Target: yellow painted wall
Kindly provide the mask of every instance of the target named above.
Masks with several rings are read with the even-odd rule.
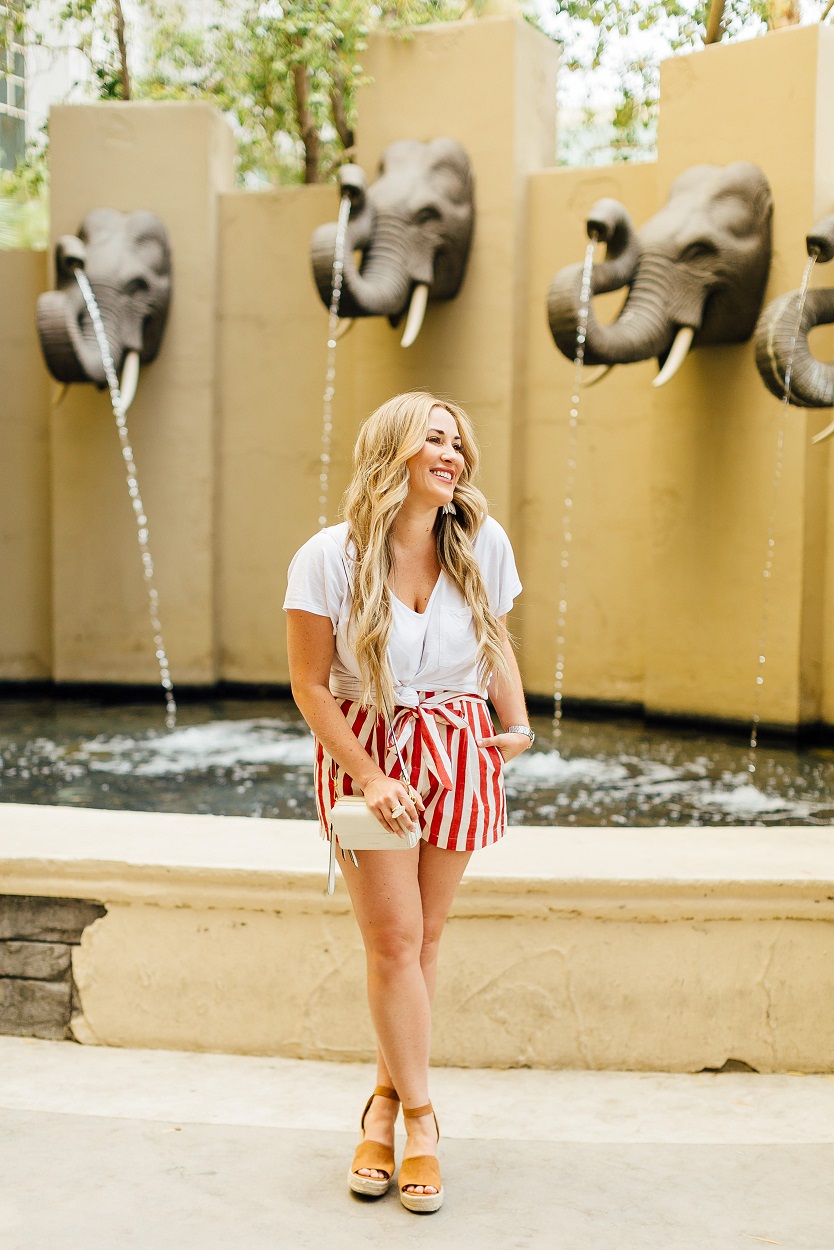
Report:
[[[582,259],[586,210],[602,195],[620,197],[639,228],[663,203],[674,176],[696,162],[753,159],[769,174],[775,197],[773,270],[767,298],[799,285],[806,232],[834,203],[834,31],[802,27],[672,60],[664,66],[658,163],[585,170],[555,170],[555,47],[519,20],[498,17],[370,40],[359,104],[359,159],[371,177],[383,148],[397,138],[452,134],[470,151],[476,174],[476,229],[469,270],[457,301],[430,307],[420,339],[406,352],[385,320],[360,320],[339,346],[330,516],[335,519],[358,423],[380,400],[415,385],[447,393],[470,408],[483,442],[485,492],[515,541],[525,592],[514,621],[527,689],[550,695],[555,655],[556,568],[561,532],[572,365],[554,347],[547,327],[544,298],[555,270]],[[338,209],[335,187],[303,187],[264,193],[231,192],[231,134],[217,114],[203,105],[117,104],[57,109],[52,124],[54,235],[74,230],[92,206],[152,207],[167,220],[174,246],[174,300],[163,352],[143,376],[130,420],[158,569],[163,620],[176,682],[288,680],[280,604],[289,556],[315,530],[327,315],[308,270],[310,235]],[[696,350],[666,389],[652,390],[653,362],[621,368],[582,397],[568,590],[566,694],[680,714],[746,720],[752,711],[762,600],[762,577],[780,408],[757,377],[751,345]],[[138,553],[108,402],[89,387],[77,387],[51,419],[54,617],[44,591],[44,455],[20,436],[5,431],[5,470],[27,498],[13,516],[42,519],[16,532],[30,623],[0,624],[0,661],[11,676],[49,672],[44,639],[53,628],[57,680],[155,681]],[[788,725],[834,715],[834,581],[827,573],[830,445],[814,449],[808,439],[831,415],[789,410],[776,520],[776,564],[771,590],[762,719]],[[27,268],[7,278],[31,308],[39,279]],[[41,366],[25,369],[28,403],[46,387]],[[601,317],[614,316],[621,294],[598,301]],[[813,341],[824,352],[834,341],[830,330]],[[757,114],[728,105],[755,99]],[[760,84],[779,81],[784,91],[764,93]],[[815,284],[833,281],[820,266]]]
[[[314,228],[338,212],[338,195],[333,186],[288,188],[267,193],[232,193],[221,197],[221,291],[217,557],[220,673],[227,681],[288,681],[284,619],[281,611],[287,566],[294,552],[315,531],[327,317],[311,277],[308,242]],[[348,439],[338,440],[343,455],[349,454]]]
[[[834,474],[831,467],[834,454],[834,444],[830,440],[812,450],[819,459],[820,469],[825,478],[824,515],[819,523],[824,526],[823,556],[825,563],[825,575],[822,581],[822,639],[822,699],[821,718],[826,725],[834,724],[834,574],[831,570],[831,558],[834,551]],[[814,163],[816,172],[815,221],[834,210],[834,160],[832,124],[834,117],[834,75],[831,71],[832,33],[826,26],[820,30],[816,79],[816,117]],[[811,343],[815,352],[821,359],[834,360],[834,328],[826,327],[812,333]],[[834,286],[834,267],[830,264],[817,270],[814,286]],[[827,418],[833,416],[829,410],[821,414]]]
[[[211,683],[217,678],[215,613],[216,301],[218,234],[217,194],[231,186],[233,175],[232,132],[216,110],[204,104],[142,103],[61,106],[50,113],[52,238],[77,231],[86,213],[97,207],[155,210],[167,224],[173,252],[173,299],[160,358],[144,372],[128,417],[156,567],[163,626],[173,677],[181,683]],[[52,420],[55,678],[59,681],[155,682],[156,674],[142,567],[109,398],[90,386],[75,386]]]
[[[44,252],[0,251],[0,578],[0,680],[29,680],[50,678],[52,670],[51,627],[49,457],[48,420],[50,394],[35,331],[35,301],[46,284],[46,256]]]
[[[338,348],[329,520],[333,524],[348,479],[357,426],[377,405],[398,392],[417,387],[431,388],[464,404],[476,422],[484,454],[482,484],[499,519],[512,530],[515,523],[511,495],[517,427],[522,424],[519,362],[526,344],[527,174],[551,163],[555,156],[555,46],[521,20],[497,18],[420,29],[407,39],[372,37],[364,64],[370,81],[359,93],[359,160],[372,180],[384,147],[398,139],[449,136],[464,144],[475,172],[476,226],[465,282],[456,300],[429,306],[421,334],[410,350],[400,348],[401,331],[381,318],[358,320]],[[236,193],[222,198],[221,446],[219,471],[221,516],[218,538],[222,677],[244,681],[288,681],[281,601],[292,552],[317,529],[319,461],[328,315],[310,276],[309,242],[315,226],[338,215],[338,197],[334,187],[306,187],[265,194]]]
[[[650,362],[614,371],[598,385],[581,391],[567,589],[565,692],[568,696],[638,704],[642,701],[645,670],[645,593],[650,535],[648,450],[651,424],[650,381],[656,367]],[[552,170],[531,179],[526,328],[528,349],[526,425],[520,448],[522,488],[518,498],[517,553],[524,590],[514,617],[526,689],[537,694],[552,694],[554,687],[557,602],[568,474],[569,420],[575,368],[555,347],[547,321],[545,301],[550,279],[559,269],[582,260],[587,242],[584,219],[594,203],[605,196],[621,200],[639,224],[653,213],[656,200],[656,167],[650,164],[620,164],[604,169]],[[612,318],[624,300],[622,291],[595,300],[595,310],[602,322]]]
[[[674,380],[654,398],[651,467],[654,542],[647,591],[647,668],[645,702],[650,710],[743,719],[752,716],[763,611],[763,581],[781,405],[759,381],[751,344],[695,350]],[[758,164],[769,178],[774,195],[773,260],[766,300],[799,286],[805,260],[804,236],[820,216],[834,208],[834,114],[817,86],[834,77],[834,30],[814,25],[666,61],[662,68],[658,171],[660,196],[665,197],[674,178],[691,164],[746,159]],[[831,414],[791,408],[785,422],[784,466],[775,508],[775,563],[769,588],[761,719],[787,725],[816,720],[822,708],[822,619],[828,450],[810,445],[810,436],[827,423]],[[832,281],[820,269],[814,285]]]

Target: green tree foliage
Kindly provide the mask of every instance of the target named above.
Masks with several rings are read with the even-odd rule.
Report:
[[[570,72],[572,80],[564,94],[574,101],[574,115],[562,135],[562,162],[569,164],[645,158],[654,152],[659,86],[659,65],[666,56],[704,46],[710,0],[542,0],[541,12],[544,26],[564,47],[563,67]],[[827,6],[819,0],[790,0],[725,0],[721,31],[724,41],[753,36],[782,25],[821,19]],[[602,108],[593,84],[605,81],[607,102]],[[577,109],[575,102],[580,93],[585,95]]]
[[[460,17],[464,5],[458,0],[386,0],[382,3],[354,0],[217,0],[212,20],[199,27],[186,23],[182,0],[148,0],[153,15],[149,68],[136,90],[153,98],[210,98],[232,118],[238,138],[241,177],[251,184],[300,181],[311,183],[327,179],[353,147],[355,93],[362,77],[359,61],[370,31],[378,28],[406,33],[411,26]]]
[[[19,163],[14,171],[0,170],[0,248],[42,248],[46,246],[48,235],[48,211],[45,182],[46,168],[39,149],[34,149]]]
[[[371,31],[384,29],[408,39],[411,28],[425,23],[477,17],[489,8],[489,0],[204,0],[197,17],[189,0],[8,0],[0,4],[0,52],[10,39],[46,47],[57,29],[61,44],[83,52],[92,70],[87,90],[99,99],[197,99],[214,101],[231,120],[238,142],[240,181],[249,186],[328,180],[353,150],[356,90],[362,80],[361,59]],[[709,0],[524,0],[528,18],[563,44],[563,98],[573,100],[561,123],[563,163],[573,164],[645,157],[653,152],[661,58],[703,44]],[[0,191],[5,221],[19,221],[24,239],[37,232],[44,197],[46,135],[36,136],[19,170],[3,176]],[[819,19],[829,7],[826,0],[724,0],[723,38],[745,37],[791,21]]]

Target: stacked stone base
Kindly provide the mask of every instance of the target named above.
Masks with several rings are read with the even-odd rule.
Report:
[[[72,948],[80,943],[83,930],[92,922],[105,914],[105,908],[97,903],[79,899],[0,895],[0,1034],[55,1039],[69,1038],[71,1018],[76,1007],[76,993],[72,976]]]

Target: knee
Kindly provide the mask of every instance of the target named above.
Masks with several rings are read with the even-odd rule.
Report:
[[[421,934],[410,933],[404,930],[390,929],[378,935],[368,944],[367,951],[369,965],[378,975],[391,975],[419,962],[421,947]]]
[[[437,958],[438,950],[443,929],[443,923],[435,924],[424,917],[424,924],[421,948],[421,962],[431,961]]]

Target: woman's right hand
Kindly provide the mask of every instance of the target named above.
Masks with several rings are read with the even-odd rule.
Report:
[[[410,826],[415,830],[418,826],[418,809],[423,812],[425,808],[421,798],[417,795],[416,806],[403,782],[381,774],[369,782],[363,792],[364,798],[370,810],[386,830],[401,837],[404,836],[404,827]],[[391,819],[391,814],[400,803],[406,809],[397,819]]]

